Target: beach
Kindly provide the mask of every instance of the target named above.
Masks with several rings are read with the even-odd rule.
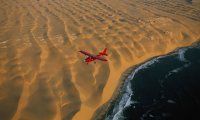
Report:
[[[197,0],[190,2],[182,0],[170,0],[166,1],[162,0],[135,0],[131,1],[127,0],[31,0],[27,1],[19,0],[1,0],[0,7],[0,105],[0,118],[5,120],[81,120],[100,119],[99,114],[104,115],[110,103],[119,94],[119,88],[129,73],[123,74],[129,68],[144,62],[153,57],[166,54],[180,47],[188,46],[199,40],[200,36],[200,2]],[[85,56],[78,51],[83,50],[93,54],[97,54],[105,48],[107,48],[108,57],[107,55],[108,62],[96,61],[96,64],[92,63],[87,64],[83,62]]]

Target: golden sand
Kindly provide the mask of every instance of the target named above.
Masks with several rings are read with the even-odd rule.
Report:
[[[192,4],[182,0],[100,0],[1,0],[0,3],[0,119],[6,120],[89,120],[98,108],[99,108],[111,98],[119,82],[121,74],[128,68],[155,56],[165,54],[179,47],[190,45],[200,38],[200,2],[197,0],[193,0]],[[106,47],[108,48],[108,63],[99,61],[95,64],[92,63],[87,65],[83,62],[84,56],[77,51],[84,50],[96,54]]]

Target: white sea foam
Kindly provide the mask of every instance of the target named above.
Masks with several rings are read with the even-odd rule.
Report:
[[[130,75],[130,79],[133,79],[136,73],[138,73],[139,70],[148,68],[148,67],[156,62],[158,62],[158,60],[162,57],[158,57],[153,59],[149,61],[148,61],[141,65],[133,71],[134,72]]]
[[[169,99],[168,99],[167,102],[173,104],[177,103],[173,100]]]
[[[121,120],[125,119],[123,115],[123,109],[131,104],[131,96],[133,93],[131,89],[131,82],[130,84],[131,77],[129,76],[131,76],[130,74],[125,82],[124,86],[127,88],[124,88],[124,90],[122,94],[122,96],[119,102],[116,103],[113,110],[111,115],[110,115],[104,120]]]
[[[187,62],[187,59],[185,57],[185,52],[186,52],[188,48],[181,48],[183,49],[178,49],[177,53],[178,55],[179,60],[183,62]]]
[[[128,107],[133,103],[135,102],[131,101],[131,97],[129,97],[124,107],[126,107],[124,108]]]
[[[123,115],[123,110],[128,107],[132,104],[136,103],[136,102],[131,100],[131,96],[133,95],[133,92],[131,88],[131,82],[130,82],[134,77],[136,73],[138,73],[139,70],[147,68],[151,65],[158,61],[158,60],[160,57],[156,58],[155,58],[149,61],[148,61],[145,63],[136,68],[127,78],[127,80],[125,80],[125,82],[124,86],[125,86],[124,90],[122,94],[122,96],[119,102],[116,103],[113,110],[111,115],[110,115],[104,120],[123,120],[126,118]]]
[[[128,79],[126,83],[125,84],[126,88],[122,96],[120,101],[119,101],[118,105],[116,105],[113,111],[113,120],[122,120],[124,119],[123,114],[123,109],[130,105],[129,103],[131,103],[130,99],[131,100],[132,91],[131,89],[131,85],[130,80],[132,79]]]
[[[174,69],[168,72],[168,74],[164,77],[166,78],[171,75],[175,73],[177,73],[186,68],[187,66],[188,68],[191,64],[192,63],[189,63],[185,64],[181,67]]]

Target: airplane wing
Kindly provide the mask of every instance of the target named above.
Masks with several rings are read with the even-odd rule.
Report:
[[[83,50],[79,51],[80,52],[85,55],[87,55],[87,56],[96,58],[97,57],[85,51],[81,51]]]
[[[107,61],[109,60],[99,57],[94,57],[97,59],[103,61]]]

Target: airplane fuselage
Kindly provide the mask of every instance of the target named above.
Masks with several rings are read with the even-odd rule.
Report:
[[[96,59],[91,57],[87,57],[85,60],[86,64],[87,63],[97,60]]]

